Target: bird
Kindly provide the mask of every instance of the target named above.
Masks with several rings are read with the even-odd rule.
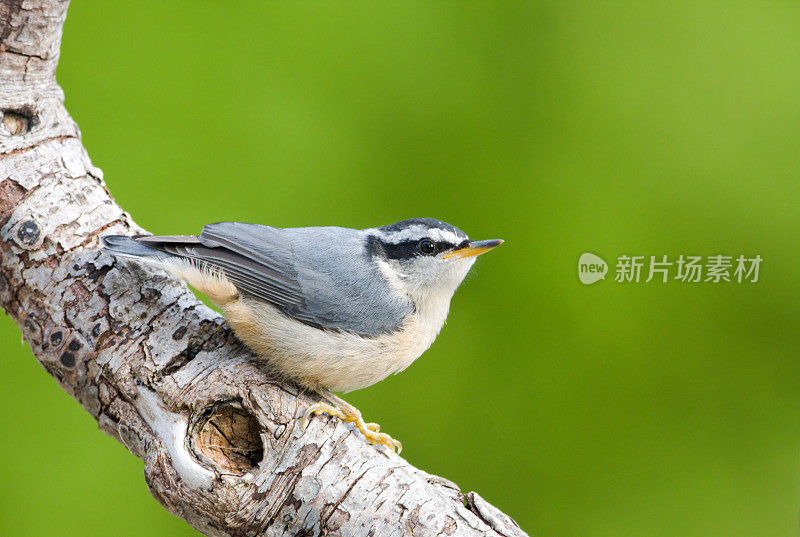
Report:
[[[131,259],[163,270],[187,282],[218,306],[236,335],[273,372],[321,395],[322,400],[311,405],[303,414],[302,430],[314,415],[329,414],[352,424],[372,444],[402,451],[402,444],[381,430],[378,424],[365,422],[359,410],[334,394],[368,387],[406,368],[430,347],[446,321],[452,296],[479,256],[503,243],[501,239],[473,241],[459,228],[433,218],[413,218],[388,225],[364,229],[336,227],[280,228],[244,222],[221,222],[205,225],[198,236],[107,235],[101,238],[104,250],[120,258]]]

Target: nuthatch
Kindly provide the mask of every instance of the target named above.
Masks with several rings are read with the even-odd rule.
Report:
[[[320,393],[328,402],[316,402],[305,413],[303,423],[311,416],[327,412],[353,424],[372,443],[401,449],[400,443],[380,431],[378,425],[364,422],[359,411],[331,392],[362,389],[406,368],[430,346],[444,325],[452,296],[479,255],[501,244],[502,240],[470,241],[462,230],[435,219],[416,218],[385,226],[360,230],[335,227],[281,228],[238,222],[222,222],[204,226],[200,236],[104,236],[105,249],[117,256],[133,258],[157,266],[188,282],[219,306],[238,337],[276,372]]]

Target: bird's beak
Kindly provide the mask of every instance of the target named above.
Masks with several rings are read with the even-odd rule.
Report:
[[[500,239],[492,239],[494,240],[474,241],[470,241],[468,245],[457,249],[447,253],[442,256],[443,259],[454,257],[458,259],[479,255],[489,251],[503,243],[504,241]]]

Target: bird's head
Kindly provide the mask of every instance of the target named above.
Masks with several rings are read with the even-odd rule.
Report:
[[[367,252],[377,263],[383,274],[396,290],[409,296],[416,303],[430,299],[450,299],[473,265],[477,256],[490,250],[501,244],[502,240],[471,241],[463,231],[442,221],[426,218],[414,218],[367,231]]]

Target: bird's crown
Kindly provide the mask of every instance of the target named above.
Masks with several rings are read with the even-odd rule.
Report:
[[[467,235],[458,228],[442,221],[430,218],[413,218],[375,229],[378,237],[384,242],[390,244],[399,244],[412,241],[418,241],[426,238],[456,246],[468,239]]]

